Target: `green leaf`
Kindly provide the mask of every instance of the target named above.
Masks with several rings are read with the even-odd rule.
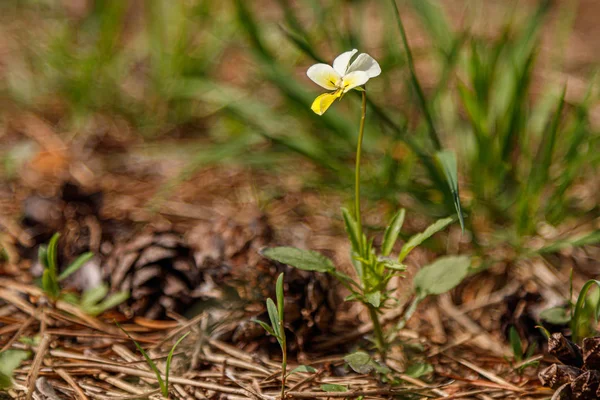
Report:
[[[30,356],[29,352],[21,350],[7,350],[0,353],[0,389],[9,389],[12,385],[12,379],[13,371],[18,368],[20,364]]]
[[[121,291],[116,293],[112,294],[105,299],[99,304],[87,307],[84,311],[90,315],[96,316],[101,314],[107,310],[115,307],[129,299],[130,295],[127,291]]]
[[[166,361],[165,376],[165,386],[167,389],[167,394],[164,396],[167,397],[168,395],[169,379],[170,369],[172,358],[175,350],[178,345],[188,336],[190,332],[188,332],[185,334],[174,344],[169,353]]]
[[[441,166],[445,177],[452,195],[454,204],[461,227],[461,228],[464,233],[464,219],[461,206],[459,192],[458,179],[457,162],[455,153],[449,150],[444,150],[436,153],[436,158]]]
[[[346,208],[342,208],[342,213],[345,225],[345,228],[351,242],[353,250],[358,254],[361,254],[362,250],[362,232],[359,231],[358,225],[354,218],[351,214]]]
[[[149,356],[144,349],[140,346],[138,342],[133,339],[130,334],[115,321],[116,325],[121,329],[134,344],[143,356],[151,369],[155,374],[157,378],[162,393],[164,397],[168,397],[168,388],[163,380],[161,376],[161,372],[160,371],[154,362]]]
[[[404,222],[405,216],[405,209],[400,209],[394,216],[385,231],[381,250],[383,256],[389,256],[397,239]]]
[[[321,389],[326,392],[345,392],[349,389],[345,386],[336,384],[321,384]]]
[[[82,294],[80,304],[82,308],[90,307],[95,305],[101,301],[108,293],[109,289],[107,284],[101,282],[101,284],[93,288],[87,290]]]
[[[58,240],[60,236],[60,233],[55,233],[50,240],[47,249],[47,257],[48,267],[52,272],[53,275],[56,276],[57,266],[57,252]]]
[[[47,296],[53,299],[57,299],[60,294],[60,288],[55,280],[53,275],[51,269],[45,269],[42,276],[42,287]]]
[[[277,302],[278,316],[280,321],[283,321],[284,317],[283,318],[284,306],[284,300],[283,281],[284,275],[285,274],[281,273],[278,278],[276,284],[276,296]]]
[[[539,314],[539,318],[544,321],[553,324],[558,325],[562,325],[570,323],[571,317],[566,307],[560,306],[545,309]]]
[[[381,258],[377,261],[381,263],[386,267],[384,268],[390,269],[396,271],[400,271],[400,272],[404,271],[408,268],[405,264],[397,262],[396,260],[387,258]]]
[[[78,270],[88,261],[95,255],[90,252],[88,252],[81,255],[62,272],[58,277],[58,281],[61,281],[65,279],[69,276],[74,273]]]
[[[414,283],[415,291],[421,296],[436,295],[444,293],[450,290],[459,284],[467,276],[471,262],[469,256],[448,256],[439,258],[432,263],[420,269],[417,273],[414,279]]]
[[[298,249],[291,247],[275,247],[263,250],[261,254],[269,259],[283,263],[297,268],[303,270],[321,272],[330,272],[335,270],[332,260],[315,251]]]
[[[280,342],[282,337],[281,332],[278,313],[277,308],[273,300],[269,298],[266,302],[267,308],[268,313],[275,336]]]
[[[47,246],[45,245],[40,245],[38,249],[38,258],[40,262],[43,266],[45,268],[49,268],[48,259],[48,255]]]
[[[352,369],[356,372],[360,374],[364,374],[368,373],[374,369],[374,363],[370,356],[366,353],[361,351],[356,352],[352,353],[345,356],[344,359]]]
[[[440,219],[435,222],[431,225],[424,231],[411,237],[404,245],[398,258],[398,262],[402,262],[409,253],[416,247],[421,244],[426,240],[436,233],[442,230],[447,226],[454,221],[454,218],[448,217],[449,218]]]
[[[511,325],[509,332],[509,340],[513,354],[514,358],[518,362],[522,360],[523,352],[521,339],[515,327]]]
[[[251,321],[257,323],[269,334],[275,337],[277,337],[271,326],[264,322],[256,319],[252,319]]]
[[[419,378],[422,376],[430,374],[434,372],[434,369],[432,365],[427,363],[416,363],[418,364],[413,364],[408,367],[405,372],[405,374],[414,378]]]
[[[365,295],[366,298],[368,302],[376,308],[379,308],[381,304],[381,294],[380,290],[375,292],[369,293]]]
[[[588,280],[583,286],[580,292],[573,310],[573,317],[571,321],[572,340],[576,343],[584,337],[585,337],[588,332],[584,332],[587,330],[591,333],[594,333],[597,320],[597,314],[592,316],[586,315],[585,309],[588,293],[591,288],[596,284],[600,289],[600,281],[596,280]],[[593,323],[593,327],[589,325]]]
[[[292,370],[289,374],[300,373],[315,373],[318,371],[314,367],[305,365],[300,365]]]

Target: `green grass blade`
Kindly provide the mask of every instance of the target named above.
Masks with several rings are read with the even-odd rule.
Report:
[[[407,62],[411,76],[411,80],[418,98],[419,105],[422,111],[426,121],[430,138],[436,150],[441,150],[442,146],[430,111],[428,107],[426,98],[418,79],[415,68],[411,50],[409,46],[404,26],[401,19],[399,10],[395,0],[391,0],[395,14],[396,19],[406,54]]]
[[[162,393],[164,397],[168,397],[168,388],[163,380],[161,376],[161,372],[160,371],[154,362],[149,356],[144,349],[140,346],[138,342],[134,340],[130,334],[115,321],[116,325],[121,329],[134,344],[143,356],[149,366],[156,376]]]
[[[188,336],[190,332],[188,332],[182,336],[172,347],[167,357],[166,361],[165,382],[165,386],[167,389],[167,397],[168,395],[169,381],[169,377],[171,365],[172,358],[175,350],[178,345]]]
[[[450,53],[455,39],[454,35],[441,7],[441,3],[436,1],[426,0],[410,0],[410,4],[412,8],[420,18],[435,46],[439,47],[447,56]]]
[[[590,289],[595,285],[600,289],[600,281],[596,280],[590,280],[585,283],[580,292],[576,303],[574,309],[574,313],[571,322],[572,340],[577,344],[581,338],[580,335],[580,328],[582,324],[590,323],[582,320],[582,315],[584,311],[584,307],[587,299],[587,295]],[[597,319],[597,313],[596,316]]]
[[[464,219],[462,211],[459,193],[457,162],[455,153],[449,150],[444,150],[436,154],[436,157],[442,168],[453,197],[455,207],[459,221],[460,221],[461,229],[464,234]]]

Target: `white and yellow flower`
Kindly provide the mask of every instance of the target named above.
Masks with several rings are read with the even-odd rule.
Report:
[[[335,59],[332,66],[321,63],[311,66],[307,71],[308,77],[314,82],[320,86],[334,92],[332,93],[324,93],[316,98],[311,107],[314,112],[321,115],[328,109],[335,100],[340,98],[350,90],[365,84],[369,79],[377,76],[381,73],[381,69],[378,63],[372,57],[365,53],[360,53],[350,65],[351,58],[359,51],[355,49],[343,53]]]

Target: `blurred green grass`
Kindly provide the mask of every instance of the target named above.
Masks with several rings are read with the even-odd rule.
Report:
[[[531,7],[514,7],[498,25],[503,28],[494,36],[484,36],[469,28],[477,22],[477,6],[465,3],[466,22],[456,30],[438,1],[410,0],[400,2],[400,15],[419,25],[420,32],[407,31],[404,39],[398,29],[394,1],[366,0],[187,1],[79,1],[71,3],[47,0],[5,1],[0,5],[4,30],[16,42],[6,59],[0,91],[1,102],[43,114],[65,130],[88,135],[96,115],[125,119],[147,142],[180,132],[213,143],[191,159],[181,175],[160,191],[153,205],[168,195],[170,189],[205,165],[232,160],[275,172],[301,158],[319,166],[320,180],[307,180],[305,185],[345,190],[352,185],[351,166],[357,133],[359,98],[350,96],[320,117],[311,112],[310,104],[319,91],[303,75],[313,62],[329,62],[339,53],[355,47],[379,60],[384,74],[369,84],[369,107],[365,141],[364,194],[370,201],[386,201],[395,208],[407,197],[413,210],[434,217],[453,215],[455,204],[436,156],[440,149],[457,153],[460,188],[468,233],[476,251],[485,253],[487,249],[508,243],[520,254],[531,255],[530,238],[538,235],[540,227],[589,222],[599,215],[598,205],[580,200],[573,189],[595,178],[600,160],[599,132],[590,124],[590,107],[598,101],[595,75],[590,73],[587,92],[581,99],[566,101],[564,82],[545,81],[535,69],[540,51],[540,32],[554,6],[551,1],[541,1]],[[569,18],[564,18],[557,44],[569,34]],[[562,235],[555,243],[581,243],[581,239]],[[416,69],[411,63],[403,43],[413,47]],[[562,11],[567,17],[572,10],[567,4]],[[597,241],[597,230],[588,236]],[[417,36],[421,45],[413,46]]]

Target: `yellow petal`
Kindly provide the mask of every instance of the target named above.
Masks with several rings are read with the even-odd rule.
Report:
[[[320,95],[316,98],[312,104],[311,108],[316,114],[321,115],[329,108],[334,101],[342,95],[342,90],[338,90],[333,93],[325,93]]]
[[[345,93],[354,88],[363,85],[370,79],[367,73],[363,71],[354,71],[344,76],[342,82],[343,92]]]

